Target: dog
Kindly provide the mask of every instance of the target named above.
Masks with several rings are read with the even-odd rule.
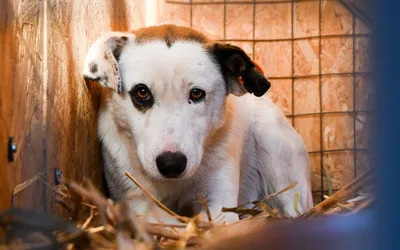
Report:
[[[204,34],[188,27],[166,24],[137,29],[131,32],[108,32],[103,34],[90,46],[84,62],[83,76],[87,80],[96,81],[105,87],[99,112],[98,133],[102,146],[106,183],[112,198],[116,200],[122,199],[128,193],[139,195],[142,191],[126,177],[125,171],[130,172],[143,187],[171,210],[181,215],[192,216],[204,211],[198,195],[202,194],[207,203],[212,218],[219,216],[223,207],[235,207],[241,204],[261,199],[274,192],[279,191],[292,183],[297,182],[295,187],[275,197],[272,203],[286,215],[292,217],[311,208],[313,204],[307,151],[302,139],[281,111],[266,94],[271,84],[245,52],[239,47],[210,40]],[[132,201],[133,212],[144,214],[149,212],[145,199],[137,198]],[[224,222],[230,223],[240,220],[236,213],[224,213]],[[296,210],[294,201],[297,192],[300,196]]]

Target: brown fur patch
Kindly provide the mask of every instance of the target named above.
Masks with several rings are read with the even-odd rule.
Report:
[[[145,27],[131,32],[136,35],[136,42],[140,44],[140,43],[144,43],[156,40],[164,40],[168,47],[171,47],[174,42],[179,41],[192,41],[197,42],[203,44],[209,42],[208,38],[203,34],[191,28],[187,27],[173,25],[167,24],[169,25],[164,25],[149,27]]]

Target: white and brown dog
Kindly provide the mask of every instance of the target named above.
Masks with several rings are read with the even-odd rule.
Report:
[[[102,36],[91,46],[85,59],[84,70],[85,79],[97,80],[101,85],[114,89],[103,96],[99,117],[98,133],[103,146],[106,179],[112,198],[119,199],[129,192],[141,192],[123,173],[128,171],[151,193],[168,207],[179,214],[192,215],[201,211],[202,207],[198,199],[199,192],[206,197],[212,216],[217,216],[223,207],[233,207],[243,203],[260,199],[297,181],[297,186],[275,198],[275,205],[290,216],[296,216],[294,205],[295,192],[300,194],[298,209],[301,213],[312,207],[312,200],[307,150],[301,138],[287,120],[282,112],[265,94],[270,87],[269,82],[242,49],[231,45],[212,42],[202,34],[190,28],[171,25],[160,25],[127,32],[110,32]],[[145,201],[137,199],[133,201],[133,209],[138,213],[146,213],[148,208]],[[225,222],[232,222],[239,219],[235,213],[225,213]]]

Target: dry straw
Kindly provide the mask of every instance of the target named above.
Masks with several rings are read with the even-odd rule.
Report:
[[[189,249],[209,249],[211,241],[214,246],[218,246],[218,242],[227,239],[235,240],[239,234],[245,234],[258,229],[271,220],[280,221],[306,219],[333,214],[347,215],[358,212],[371,206],[374,201],[373,194],[361,194],[363,189],[373,186],[374,170],[370,170],[330,196],[310,210],[294,218],[285,218],[278,209],[270,207],[268,201],[294,187],[296,183],[268,196],[262,200],[250,202],[234,208],[224,208],[222,212],[236,213],[241,216],[245,215],[248,217],[235,223],[227,225],[220,222],[222,218],[211,218],[206,200],[203,195],[199,193],[199,199],[207,215],[208,221],[202,221],[199,214],[192,218],[180,216],[166,207],[150,193],[127,172],[126,176],[140,188],[151,204],[155,205],[180,222],[176,224],[150,223],[146,222],[146,217],[154,215],[140,215],[132,213],[129,207],[130,201],[135,198],[128,195],[125,199],[114,203],[95,188],[90,181],[85,181],[85,187],[74,182],[70,181],[55,190],[58,204],[64,209],[69,218],[60,227],[62,219],[57,217],[47,217],[47,223],[51,221],[54,228],[45,230],[39,225],[31,232],[18,235],[19,230],[30,228],[35,221],[27,211],[15,210],[0,216],[0,249],[17,248],[21,249],[34,248],[35,244],[39,246],[56,246],[68,249]],[[17,187],[14,193],[16,194],[37,180],[42,181],[39,175]],[[245,208],[244,205],[252,204],[251,208]],[[37,240],[32,244],[32,239]],[[295,204],[298,199],[294,198]]]

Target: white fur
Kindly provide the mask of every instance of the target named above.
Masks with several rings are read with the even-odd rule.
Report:
[[[98,135],[103,144],[106,180],[113,198],[120,199],[128,192],[140,194],[140,190],[124,175],[125,170],[130,173],[153,195],[173,210],[178,212],[188,204],[200,210],[201,206],[198,200],[198,192],[206,196],[213,218],[220,213],[222,207],[233,207],[246,202],[260,199],[297,181],[296,187],[276,197],[275,204],[291,216],[297,216],[294,207],[295,192],[300,193],[299,212],[304,212],[312,207],[310,176],[307,151],[301,138],[289,123],[279,108],[265,94],[261,99],[249,94],[238,97],[231,95],[226,96],[225,82],[218,67],[201,45],[194,42],[175,42],[169,49],[163,41],[155,41],[138,45],[131,41],[123,50],[119,62],[119,67],[124,91],[120,94],[114,91],[100,110]],[[155,159],[161,153],[168,150],[179,151],[185,154],[188,160],[187,168],[181,178],[176,180],[164,179],[157,169]],[[152,108],[144,112],[137,110],[126,92],[139,83],[146,84],[152,92],[156,103]],[[97,41],[89,51],[84,70],[85,76],[92,74],[87,65],[94,60],[100,64],[99,69],[106,66],[107,62],[94,59],[105,53]],[[188,104],[189,91],[193,86],[206,90],[206,98],[204,102]],[[133,209],[138,213],[147,213],[148,208],[142,199],[133,200]],[[224,219],[228,222],[236,221],[239,217],[232,213],[226,213]],[[134,41],[134,35],[129,38]]]

